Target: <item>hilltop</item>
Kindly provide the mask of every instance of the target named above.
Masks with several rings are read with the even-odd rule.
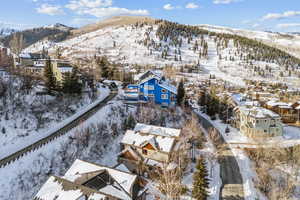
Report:
[[[44,40],[50,40],[55,42],[59,42],[64,40],[70,35],[70,31],[74,29],[75,28],[69,27],[58,23],[53,25],[29,29],[18,31],[11,31],[4,35],[4,37],[0,38],[0,43],[1,43],[5,46],[10,48],[16,51],[19,51],[39,41]]]
[[[240,85],[244,85],[244,80],[248,79],[286,82],[297,87],[297,79],[300,75],[300,61],[296,56],[291,54],[284,48],[278,48],[279,45],[288,48],[290,43],[298,41],[297,36],[289,35],[281,35],[278,33],[258,32],[225,28],[209,26],[194,26],[184,25],[163,20],[158,20],[142,17],[126,17],[125,16],[112,18],[74,30],[70,36],[59,43],[53,40],[45,40],[39,41],[24,50],[28,52],[40,52],[44,48],[48,49],[50,54],[54,55],[59,50],[62,56],[77,62],[85,60],[82,67],[95,68],[93,58],[100,56],[107,56],[111,62],[120,64],[124,66],[133,66],[137,65],[141,67],[163,68],[166,66],[173,66],[175,70],[182,71],[188,68],[200,68],[206,74],[212,74],[227,81]],[[277,46],[273,43],[268,42],[275,38],[283,38],[277,41]]]
[[[232,28],[224,27],[220,26],[204,25],[199,25],[200,28],[210,31],[220,33],[238,35],[256,40],[268,45],[281,49],[299,58],[300,58],[300,34],[298,33],[281,33],[277,32],[259,31],[248,30]]]
[[[114,26],[122,26],[135,24],[139,22],[144,22],[150,24],[155,22],[155,19],[149,17],[137,16],[114,16],[116,17],[109,18],[105,20],[97,22],[97,23],[87,25],[82,27],[78,29],[72,30],[72,35],[73,37],[80,36],[80,35],[96,31],[100,29],[101,29]]]

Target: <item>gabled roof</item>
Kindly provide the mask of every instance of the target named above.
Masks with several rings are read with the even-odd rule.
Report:
[[[77,200],[88,196],[88,200],[101,200],[106,197],[113,197],[118,199],[127,200],[131,200],[133,199],[131,191],[133,186],[136,182],[137,176],[120,170],[102,166],[87,162],[83,161],[77,159],[70,168],[67,172],[64,177],[60,178],[59,177],[51,176],[48,180],[42,187],[36,196],[34,200]],[[103,175],[108,176],[110,181],[111,180],[113,181],[108,184],[103,184],[98,177]],[[92,185],[98,186],[93,188]]]
[[[159,86],[171,92],[172,93],[177,95],[177,88],[174,86],[165,81],[164,81],[160,83],[159,82]]]
[[[269,118],[280,118],[280,116],[276,113],[270,110],[260,107],[250,107],[240,106],[239,108],[240,112],[248,116],[250,116],[254,118],[262,118],[260,119]]]
[[[155,79],[159,81],[161,78],[156,76],[151,76],[149,77],[148,77],[144,79],[139,82],[140,85],[149,81],[153,79]]]
[[[180,137],[181,131],[180,129],[169,128],[157,126],[152,125],[148,125],[140,123],[137,123],[134,129],[134,131],[151,134],[154,135],[164,136],[171,137]]]
[[[34,199],[35,200],[67,200],[65,199],[72,200],[76,200],[85,196],[88,197],[88,200],[101,200],[107,196],[103,194],[102,193],[92,189],[86,187],[81,185],[79,185],[65,179],[54,176],[51,176],[38,192]]]
[[[100,192],[113,196],[115,196],[119,198],[122,197],[121,199],[131,199],[130,195],[129,194],[131,193],[131,189],[135,183],[137,176],[132,174],[120,171],[119,170],[106,167],[98,165],[77,159],[72,165],[63,178],[64,178],[72,182],[77,182],[75,181],[79,179],[86,175],[86,173],[96,172],[100,170],[107,170],[107,171],[112,178],[119,184],[120,188],[118,189],[114,188],[113,186],[109,186],[109,185],[101,189]]]
[[[157,149],[162,152],[170,153],[175,143],[175,138],[173,137],[164,136],[152,135],[147,134],[130,130],[127,130],[121,142],[122,144],[133,145],[133,146],[142,148],[144,144],[149,143],[155,138],[157,144],[156,145],[156,149]]]
[[[139,161],[140,160],[142,160],[142,157],[137,153],[130,147],[126,147],[123,151],[119,153],[119,156],[125,154],[123,153],[129,152],[135,159]]]
[[[42,59],[43,57],[43,55],[42,54],[34,53],[22,53],[18,56],[21,58],[30,59]]]
[[[159,73],[152,70],[148,70],[143,73],[137,76],[139,77],[136,78],[140,79],[141,82],[141,78],[147,74],[148,73],[149,73],[151,77],[156,77],[160,79],[161,79],[162,75]],[[145,77],[143,79],[147,78],[149,77]]]

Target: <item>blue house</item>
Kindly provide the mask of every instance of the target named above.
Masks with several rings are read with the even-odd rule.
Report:
[[[149,102],[154,102],[163,106],[172,106],[176,104],[177,96],[177,88],[169,83],[169,82],[162,77],[155,73],[151,71],[147,71],[144,75],[147,74],[147,76],[141,76],[145,79],[139,81],[139,99],[140,101]]]
[[[157,104],[159,104],[163,106],[173,106],[176,104],[177,98],[177,89],[176,87],[172,85],[159,74],[150,70],[142,74],[138,79],[138,84],[135,85],[133,84],[128,85],[125,89],[125,91],[124,96],[126,101],[131,103],[144,102],[153,102]]]

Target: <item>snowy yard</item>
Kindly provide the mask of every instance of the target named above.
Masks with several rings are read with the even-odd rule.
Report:
[[[116,156],[119,152],[119,143],[122,138],[121,126],[125,117],[127,116],[124,106],[120,101],[114,101],[99,111],[93,116],[79,126],[74,128],[70,132],[56,140],[35,151],[30,153],[11,164],[5,167],[0,169],[0,177],[6,177],[5,179],[1,178],[0,181],[0,200],[21,199],[31,199],[50,174],[58,175],[62,175],[71,163],[77,158],[109,166],[115,165],[117,156]]]
[[[280,146],[285,148],[288,147],[299,147],[300,129],[296,127],[284,126],[284,133],[282,137],[268,138],[263,141],[255,140],[249,138],[236,129],[229,126],[231,132],[225,133],[227,125],[222,123],[220,120],[211,120],[206,114],[201,114],[207,119],[212,122],[217,129],[221,132],[224,138],[227,142],[237,160],[239,167],[241,171],[244,185],[245,199],[251,200],[256,198],[261,199],[268,199],[256,188],[256,184],[260,179],[256,172],[254,161],[251,160],[243,149],[244,148],[256,150],[254,149],[262,147],[271,148],[276,148]],[[299,181],[299,175],[300,171],[299,169],[297,175],[297,165],[292,166],[283,164],[281,165],[273,166],[273,172],[269,174],[276,180],[277,178],[279,182],[281,178],[285,177],[284,174],[288,174],[296,178],[295,181]],[[299,192],[299,188],[295,188],[294,194],[296,197]],[[258,141],[259,145],[256,145]]]
[[[36,92],[41,90],[41,86],[36,86],[27,94],[23,92],[19,92],[20,90],[19,85],[22,85],[21,80],[15,79],[11,80],[7,79],[7,84],[14,80],[13,87],[9,88],[7,96],[0,98],[0,107],[3,108],[0,112],[0,146],[6,151],[0,151],[0,159],[5,157],[49,135],[73,119],[79,114],[90,107],[94,101],[95,104],[105,98],[109,93],[109,89],[100,86],[98,89],[98,93],[96,98],[91,98],[90,93],[85,93],[81,96],[54,97],[46,95],[36,95]]]
[[[241,134],[238,130],[231,127],[229,127],[230,129],[230,133],[226,134],[225,131],[227,125],[220,122],[222,121],[218,120],[213,121],[207,115],[202,113],[201,115],[203,116],[211,122],[220,132],[223,136],[225,140],[229,145],[229,147],[232,151],[236,159],[242,175],[245,198],[248,200],[252,200],[257,198],[261,200],[267,199],[261,194],[261,192],[256,189],[254,181],[258,180],[257,174],[256,173],[254,168],[253,170],[253,164],[244,151],[238,147],[232,144],[233,143],[250,143],[253,141],[252,140],[245,136]]]

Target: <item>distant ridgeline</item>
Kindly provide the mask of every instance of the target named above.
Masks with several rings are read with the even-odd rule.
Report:
[[[21,50],[41,40],[42,40],[46,39],[51,41],[58,42],[65,40],[70,34],[70,32],[73,28],[68,27],[64,26],[64,27],[53,26],[51,27],[43,27],[30,29],[22,31],[14,32],[2,38],[0,38],[0,43],[2,43],[5,47],[9,47],[13,50]]]

